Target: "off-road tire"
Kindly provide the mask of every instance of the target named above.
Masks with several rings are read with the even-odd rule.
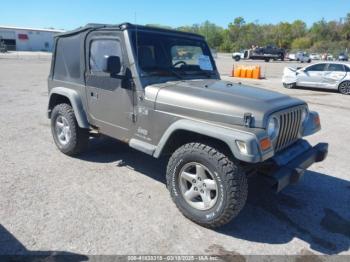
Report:
[[[80,128],[77,122],[74,112],[72,108],[69,104],[63,103],[55,106],[52,111],[51,118],[51,130],[54,141],[58,149],[63,153],[70,156],[73,156],[83,152],[87,148],[89,139],[89,130]],[[67,121],[69,125],[71,133],[71,137],[68,143],[64,145],[59,141],[57,134],[55,129],[56,121],[59,116],[63,116]]]
[[[296,83],[283,83],[283,87],[287,89],[292,89],[296,87]]]
[[[184,216],[196,223],[209,228],[219,227],[226,224],[236,217],[243,208],[246,202],[248,191],[248,184],[246,175],[240,166],[237,161],[233,160],[226,156],[217,149],[207,145],[199,143],[190,143],[182,146],[176,150],[169,160],[166,173],[167,186],[172,198],[178,209],[182,212]],[[206,167],[214,174],[214,178],[217,184],[218,190],[218,197],[215,205],[208,210],[199,210],[189,205],[184,198],[179,188],[179,181],[180,171],[186,164],[192,162],[200,163]]]
[[[338,89],[341,94],[346,95],[350,95],[350,81],[345,81],[341,83],[340,82]]]

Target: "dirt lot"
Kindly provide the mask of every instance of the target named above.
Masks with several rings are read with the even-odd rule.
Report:
[[[244,255],[255,254],[349,254],[350,238],[350,132],[350,97],[333,92],[310,90],[287,90],[281,87],[280,78],[285,62],[261,63],[266,76],[265,80],[241,80],[229,78],[235,82],[239,81],[274,90],[304,99],[308,102],[311,109],[320,112],[323,130],[308,139],[313,143],[323,141],[330,142],[329,158],[324,162],[314,165],[299,184],[288,188],[280,194],[275,194],[259,184],[251,183],[248,204],[240,215],[230,224],[218,230],[205,229],[184,218],[172,202],[165,186],[163,164],[114,141],[106,140],[93,140],[90,151],[78,158],[66,157],[55,148],[50,132],[49,122],[46,117],[47,93],[46,80],[50,64],[48,56],[12,56],[0,55],[0,64],[0,254],[16,254],[37,251],[59,251],[77,254],[222,254]],[[230,73],[233,62],[228,55],[219,55],[217,63],[224,79]],[[118,168],[118,160],[123,160],[126,165]],[[253,65],[257,62],[246,62]]]

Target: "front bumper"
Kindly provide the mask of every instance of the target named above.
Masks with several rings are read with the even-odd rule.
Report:
[[[273,167],[267,168],[270,170],[272,169],[272,172],[265,172],[265,174],[271,184],[278,193],[280,191],[288,185],[298,182],[304,173],[306,169],[316,162],[320,162],[324,160],[327,156],[328,152],[328,143],[320,143],[313,147],[309,143],[302,139],[300,142],[286,149],[285,151],[274,157],[273,162],[274,162]]]

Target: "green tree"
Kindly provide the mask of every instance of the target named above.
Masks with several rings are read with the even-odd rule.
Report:
[[[304,50],[308,49],[312,46],[312,42],[311,38],[307,37],[300,37],[295,39],[294,39],[291,45],[291,48],[294,50]]]
[[[306,23],[301,20],[295,20],[291,25],[291,30],[292,38],[297,38],[304,37],[307,31],[307,27]]]

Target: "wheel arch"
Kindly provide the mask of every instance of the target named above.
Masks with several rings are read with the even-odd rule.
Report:
[[[210,144],[211,146],[216,145],[225,153],[239,160],[246,162],[258,162],[261,156],[260,155],[257,148],[253,149],[255,155],[242,155],[235,143],[236,139],[244,141],[253,144],[256,140],[255,135],[243,132],[242,131],[213,125],[206,123],[183,119],[172,124],[165,132],[161,138],[153,154],[153,156],[157,158],[163,156],[171,154],[178,148],[183,145],[190,142],[204,142]]]
[[[77,92],[74,90],[63,87],[56,87],[52,88],[49,94],[48,113],[48,118],[51,118],[51,113],[53,108],[58,104],[63,103],[67,103],[71,105],[80,128],[89,128],[89,124],[87,118],[81,99]]]

